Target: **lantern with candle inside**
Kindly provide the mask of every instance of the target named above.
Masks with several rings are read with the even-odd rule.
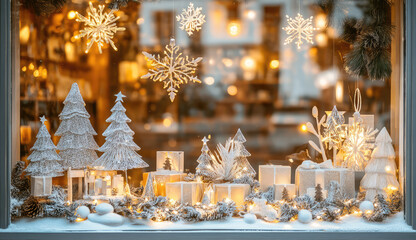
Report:
[[[184,152],[182,151],[157,151],[156,160],[156,169],[158,170],[165,169],[164,167],[167,159],[169,159],[170,166],[170,170],[173,171],[180,172],[184,172]]]
[[[274,184],[274,199],[277,200],[281,200],[283,197],[283,191],[285,187],[288,193],[288,197],[292,198],[293,199],[296,195],[296,188],[295,184]]]
[[[240,206],[244,204],[245,199],[248,195],[250,191],[250,185],[246,184],[224,183],[222,184],[214,184],[214,202],[224,201],[228,201],[230,200],[234,201],[237,206]]]
[[[113,176],[112,187],[112,189],[117,189],[117,195],[123,195],[124,185],[124,179],[122,175],[120,174]]]
[[[306,159],[296,170],[295,180],[298,191],[299,196],[307,194],[307,188],[315,188],[316,184],[320,184],[323,189],[328,190],[330,181],[335,181],[339,183],[342,194],[345,194],[346,197],[351,197],[351,198],[355,196],[355,175],[353,171],[345,168],[333,168],[332,161],[328,160],[322,163],[317,163],[307,160]]]
[[[187,203],[193,205],[194,205],[198,202],[201,202],[203,193],[203,185],[202,183],[194,182],[172,182],[170,183],[166,183],[166,197],[175,201],[183,204]]]
[[[259,174],[260,190],[262,191],[266,191],[267,189],[275,184],[290,184],[291,182],[291,167],[289,166],[275,165],[260,165],[259,168]]]
[[[167,183],[176,182],[182,181],[187,175],[186,173],[183,173],[166,170],[159,170],[161,171],[151,172],[151,173],[153,177],[155,185],[154,190],[155,196],[166,196],[166,185]],[[147,173],[143,173],[143,186],[146,186],[149,172],[145,172]]]

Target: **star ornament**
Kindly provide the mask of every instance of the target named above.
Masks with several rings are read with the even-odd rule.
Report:
[[[303,40],[312,44],[313,44],[313,31],[319,30],[319,28],[315,28],[312,26],[313,16],[309,17],[310,18],[304,19],[303,17],[299,12],[296,17],[292,18],[287,15],[286,16],[287,22],[287,26],[283,27],[282,29],[289,35],[285,40],[284,45],[286,45],[290,43],[295,40],[295,44],[296,44],[298,49],[300,49],[300,47],[303,43]]]
[[[190,37],[192,35],[194,31],[198,31],[200,30],[203,23],[205,23],[205,17],[206,16],[201,13],[202,9],[203,8],[199,7],[195,9],[193,3],[190,3],[187,9],[183,9],[181,14],[176,16],[177,21],[181,24],[180,29],[185,30]]]
[[[40,121],[41,121],[43,125],[45,121],[46,122],[47,121],[45,117],[46,116],[42,116],[41,118],[40,116]]]
[[[94,8],[92,3],[90,1],[88,15],[89,16],[85,17],[77,12],[77,17],[76,22],[82,22],[86,25],[84,29],[80,30],[80,34],[76,35],[75,38],[78,39],[84,37],[88,37],[87,47],[85,53],[88,53],[93,44],[96,43],[98,47],[100,54],[102,53],[102,47],[106,44],[110,44],[115,51],[117,51],[117,47],[115,45],[113,41],[114,34],[119,31],[123,31],[126,29],[123,27],[118,27],[115,22],[121,17],[116,17],[113,10],[107,13],[104,13],[105,5],[98,5],[98,10]]]
[[[118,98],[116,98],[116,102],[120,102],[119,101],[123,102],[123,98],[127,97],[121,93],[121,91],[117,94],[114,95]]]
[[[159,81],[164,83],[164,89],[168,88],[167,89],[168,94],[170,98],[171,102],[173,102],[179,89],[181,84],[187,84],[188,82],[201,83],[201,79],[200,81],[195,74],[198,63],[203,59],[200,57],[191,59],[187,56],[184,57],[180,51],[179,46],[176,46],[175,39],[171,39],[170,44],[165,46],[164,57],[153,55],[146,52],[142,52],[151,66],[148,73],[141,78],[149,78],[155,82]]]
[[[209,141],[204,135],[204,138],[200,141],[204,142],[202,143],[205,144]]]

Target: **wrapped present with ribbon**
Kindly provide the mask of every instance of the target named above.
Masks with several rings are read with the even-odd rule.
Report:
[[[240,206],[244,204],[245,198],[249,195],[250,189],[250,185],[246,184],[224,183],[222,184],[214,184],[214,203],[216,203],[220,201],[226,201],[226,202],[231,200],[234,201],[237,206]]]
[[[188,203],[189,204],[194,205],[198,202],[201,202],[203,194],[203,184],[198,182],[169,182],[171,183],[166,183],[166,197],[167,197],[176,201],[182,204]]]
[[[154,187],[155,186],[154,190],[155,196],[166,196],[166,184],[172,182],[178,182],[183,181],[187,175],[188,174],[175,171],[163,170],[159,170],[161,171],[151,172],[151,174],[155,183]],[[149,172],[145,172],[147,173],[143,173],[143,186],[146,186]]]
[[[46,196],[51,194],[52,192],[52,177],[42,176],[32,176],[31,179],[31,195],[36,196]]]
[[[289,166],[277,165],[260,165],[259,168],[259,174],[260,190],[263,191],[267,191],[268,187],[273,187],[274,184],[291,184],[291,167]]]
[[[347,197],[351,197],[351,198],[355,196],[355,191],[354,180],[355,176],[353,171],[345,168],[334,168],[331,159],[321,163],[316,163],[310,160],[306,160],[296,169],[296,173],[295,180],[298,191],[299,196],[307,194],[307,188],[314,188],[317,184],[321,185],[322,189],[327,190],[331,181],[335,181],[339,183],[342,193]]]

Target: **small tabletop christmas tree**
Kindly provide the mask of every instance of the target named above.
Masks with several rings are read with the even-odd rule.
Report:
[[[139,168],[144,168],[149,166],[136,151],[140,150],[140,148],[133,140],[134,133],[130,128],[127,123],[131,121],[125,113],[126,111],[121,102],[123,102],[122,98],[126,97],[120,92],[114,96],[117,96],[114,107],[111,110],[112,114],[106,121],[111,123],[104,132],[103,135],[106,141],[98,150],[104,153],[92,165],[104,170],[121,170],[125,171],[126,179],[126,189],[128,195],[127,171],[128,169]]]
[[[168,170],[171,171],[172,169],[171,159],[168,154],[165,159],[165,162],[163,164],[163,168],[164,170]]]
[[[40,176],[51,177],[62,176],[62,173],[64,170],[60,162],[63,159],[59,156],[56,151],[56,147],[52,141],[49,133],[46,127],[45,122],[47,121],[43,115],[40,119],[42,123],[42,125],[36,137],[37,139],[32,148],[33,152],[28,156],[28,160],[30,160],[30,164],[28,166],[25,170],[28,175],[35,176]]]
[[[155,198],[154,187],[153,182],[153,178],[151,174],[149,172],[147,180],[146,185],[143,191],[142,198],[149,200],[151,200]]]
[[[361,182],[361,188],[366,191],[366,199],[372,201],[377,194],[382,194],[387,197],[386,191],[393,191],[399,189],[399,184],[396,177],[395,152],[392,145],[392,140],[386,129],[387,128],[383,128],[376,138],[376,148],[372,151],[371,159],[365,169],[365,174]]]
[[[85,108],[85,103],[81,95],[77,83],[74,83],[64,102],[63,102],[65,106],[59,116],[60,120],[62,121],[55,135],[61,136],[57,148],[60,156],[63,160],[63,165],[65,168],[80,169],[84,169],[95,161],[98,157],[96,152],[98,146],[94,139],[93,135],[97,135],[89,120],[90,116]]]
[[[210,178],[211,176],[212,175],[210,171],[212,167],[211,166],[211,157],[209,154],[209,149],[207,143],[209,141],[205,136],[202,140],[203,144],[201,151],[202,152],[197,161],[199,163],[197,167],[196,168],[196,176],[200,176],[204,178]]]
[[[239,164],[240,170],[242,175],[247,174],[252,177],[256,176],[256,172],[250,164],[247,158],[248,157],[252,155],[245,149],[244,143],[247,141],[239,128],[236,134],[233,139],[234,144],[239,145],[236,147],[240,150],[237,153],[236,158],[238,166]]]

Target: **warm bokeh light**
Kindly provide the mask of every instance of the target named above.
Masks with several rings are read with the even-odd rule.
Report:
[[[318,45],[318,46],[323,47],[327,46],[328,40],[328,39],[327,35],[323,33],[320,33],[316,35],[316,41]]]
[[[39,70],[35,70],[33,73],[34,78],[35,77],[39,77],[40,75]]]
[[[246,56],[244,57],[243,57],[240,63],[240,67],[241,65],[242,69],[247,70],[254,70],[256,68],[256,64],[255,60],[251,57],[250,56]]]
[[[29,70],[34,70],[34,66],[35,67],[33,63],[30,63],[29,66]]]
[[[44,79],[46,79],[48,74],[46,67],[45,69],[44,67],[41,71],[41,77]]]
[[[215,83],[215,79],[212,77],[208,77],[204,78],[204,83],[208,85],[213,85]]]
[[[228,25],[228,31],[229,35],[233,36],[233,37],[238,35],[240,34],[241,26],[239,22],[237,21],[231,21]]]
[[[340,81],[339,80],[336,84],[336,90],[335,88],[336,97],[336,101],[338,102],[342,102],[343,100],[343,83]]]
[[[390,166],[386,166],[385,169],[385,171],[389,173],[390,172],[392,171]]]
[[[237,94],[238,90],[236,86],[232,85],[230,85],[227,89],[228,94],[231,96],[235,96]]]
[[[76,16],[77,15],[75,11],[69,11],[67,15],[67,18],[70,19],[74,19]]]
[[[226,58],[222,59],[223,64],[227,67],[231,67],[233,64],[233,60],[229,58]]]
[[[318,14],[315,18],[315,22],[316,28],[320,28],[318,29],[323,30],[326,26],[327,24],[326,15],[322,13],[320,14]]]
[[[256,17],[256,12],[253,10],[248,10],[246,13],[247,18],[251,20],[254,20]]]
[[[307,127],[306,124],[302,124],[300,127],[300,129],[302,132],[306,132],[307,131]]]
[[[172,119],[169,117],[165,118],[163,120],[163,125],[166,127],[170,127],[172,124]]]
[[[28,25],[26,25],[20,29],[20,42],[21,44],[25,44],[28,43],[30,35],[30,29]]]
[[[140,25],[144,23],[144,18],[138,18],[136,22],[139,26]]]
[[[26,72],[27,71],[27,67],[25,66],[22,67],[22,72]]]
[[[275,69],[279,68],[280,64],[279,60],[274,59],[274,60],[271,61],[269,65],[269,66],[271,69]]]

